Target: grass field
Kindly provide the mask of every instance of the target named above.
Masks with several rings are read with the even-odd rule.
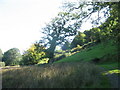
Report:
[[[106,80],[108,79],[103,76],[100,74],[104,71],[102,69],[94,64],[90,63],[82,62],[78,63],[61,63],[49,65],[41,66],[28,66],[16,68],[6,69],[1,70],[3,71],[2,76],[3,74],[3,88],[95,88],[99,87],[103,88],[106,87],[110,87],[109,83]],[[103,84],[104,82],[104,86]]]

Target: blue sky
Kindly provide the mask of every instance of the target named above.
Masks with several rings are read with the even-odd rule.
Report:
[[[66,1],[64,0],[0,0],[0,47],[2,50],[4,52],[10,49],[11,48],[17,48],[22,52],[30,47],[30,45],[36,41],[40,40],[40,38],[42,35],[40,32],[44,26],[44,24],[49,22],[52,19],[50,18],[54,18],[60,10],[59,8],[62,4],[63,1]],[[90,27],[88,24],[86,28],[85,26],[84,29],[86,29]],[[73,1],[75,0],[71,0],[69,1]]]

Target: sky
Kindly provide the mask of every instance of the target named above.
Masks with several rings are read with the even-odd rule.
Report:
[[[36,41],[40,40],[41,36],[42,38],[42,33],[40,33],[40,32],[45,25],[45,23],[48,23],[51,19],[55,17],[60,10],[60,8],[59,8],[62,4],[64,0],[0,0],[0,48],[1,48],[3,53],[8,50],[12,48],[18,48],[20,51],[22,53],[30,47],[30,45]],[[87,29],[92,26],[89,25],[88,23],[86,28],[85,26],[83,29]],[[75,0],[71,0],[69,1],[73,1]],[[70,0],[66,0],[68,1]]]

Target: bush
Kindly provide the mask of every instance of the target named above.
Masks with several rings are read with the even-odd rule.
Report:
[[[4,67],[5,65],[5,63],[4,62],[0,62],[0,67]]]

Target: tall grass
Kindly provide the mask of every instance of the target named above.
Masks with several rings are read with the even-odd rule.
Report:
[[[42,66],[28,66],[14,69],[10,69],[6,71],[7,70],[3,69],[3,74],[2,72],[3,80],[3,88],[79,88],[94,87],[92,88],[99,87],[104,87],[102,86],[101,85],[102,81],[101,80],[101,75],[102,69],[97,66],[91,63],[87,63],[83,62],[77,63],[73,62],[75,63],[65,63],[49,64]]]

